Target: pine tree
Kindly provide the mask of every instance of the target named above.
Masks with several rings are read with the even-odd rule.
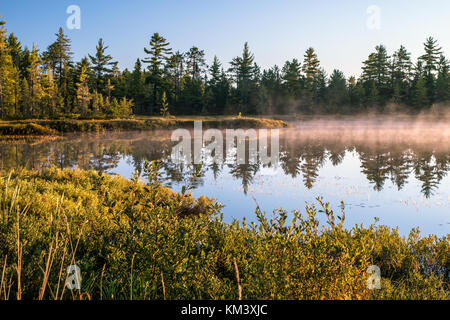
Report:
[[[393,54],[392,66],[393,66],[392,78],[396,81],[402,82],[406,82],[410,79],[412,70],[411,54],[410,54],[403,45]]]
[[[386,49],[383,45],[380,45],[375,48],[376,52],[370,54],[368,59],[364,62],[362,78],[367,92],[368,92],[368,100],[370,105],[373,106],[383,104],[390,99],[391,89],[391,64]]]
[[[178,51],[171,55],[168,60],[165,67],[165,71],[167,76],[173,87],[174,104],[177,105],[183,88],[183,78],[186,76],[185,55]]]
[[[71,41],[64,33],[63,28],[59,28],[59,30],[55,37],[57,37],[56,41],[49,46],[46,52],[43,53],[43,59],[45,63],[50,65],[52,72],[55,76],[58,82],[59,89],[62,90],[65,88],[64,83],[67,79],[68,74],[65,69],[71,62],[71,58],[73,54],[71,51]],[[63,92],[64,96],[66,96],[68,92]]]
[[[410,54],[403,45],[393,54],[392,61],[391,75],[392,97],[392,102],[397,103],[405,102],[406,97],[407,97],[411,79],[412,71],[412,64]]]
[[[194,80],[198,80],[200,79],[206,65],[205,58],[204,59],[205,54],[203,50],[199,50],[198,48],[194,46],[185,54],[186,58],[187,66],[187,70],[188,72]]]
[[[147,81],[152,84],[153,89],[152,96],[152,104],[149,109],[150,114],[154,113],[153,112],[153,107],[157,105],[157,100],[158,92],[162,85],[162,78],[163,64],[169,57],[171,53],[171,49],[169,47],[170,43],[163,37],[158,34],[160,33],[154,33],[150,41],[150,49],[144,48],[144,51],[149,57],[142,60],[142,62],[150,64],[148,68],[150,75]]]
[[[310,108],[314,100],[316,100],[316,96],[320,71],[320,62],[313,48],[308,48],[305,53],[302,68],[302,70],[305,75],[305,83],[304,100],[308,108]]]
[[[424,68],[427,77],[437,70],[438,64],[439,59],[442,53],[442,48],[438,46],[437,40],[436,40],[431,37],[429,37],[424,44],[424,46],[425,54],[418,58],[424,62]]]
[[[13,76],[14,80],[13,79],[14,91],[14,108],[13,115],[16,117],[20,116],[19,112],[20,94],[20,77],[24,77],[23,72],[21,75],[20,69],[24,66],[23,59],[24,58],[23,53],[22,46],[18,39],[14,34],[15,33],[10,33],[8,40],[7,47],[10,55],[13,62],[14,68]]]
[[[22,46],[20,42],[16,36],[15,37],[14,33],[10,33],[8,37],[8,41],[7,46],[12,59],[15,67],[18,69],[20,69],[22,61]]]
[[[306,77],[307,85],[311,88],[313,87],[314,83],[315,82],[320,71],[320,62],[317,57],[317,55],[312,47],[307,49],[304,56],[304,60],[302,68],[302,70]]]
[[[417,110],[421,109],[429,105],[429,102],[427,92],[426,83],[425,78],[421,77],[416,80],[414,85],[412,89],[411,100],[411,105]]]
[[[103,40],[100,38],[96,47],[96,52],[95,56],[89,55],[89,57],[93,66],[92,68],[94,73],[95,79],[96,91],[102,92],[105,88],[106,81],[111,77],[113,70],[112,68],[117,65],[117,62],[111,61],[114,59],[105,53],[106,49],[108,49],[108,46],[105,46]]]
[[[236,85],[236,90],[238,94],[238,99],[241,105],[240,112],[245,114],[247,111],[249,100],[251,83],[255,76],[256,70],[254,63],[254,55],[250,52],[249,47],[247,41],[244,45],[242,56],[235,57],[230,63],[231,67],[230,66],[229,72],[231,72],[233,79]]]
[[[431,37],[428,37],[424,45],[425,54],[418,58],[424,63],[425,79],[428,96],[429,103],[431,104],[435,101],[436,81],[436,74],[438,67],[439,59],[442,53],[442,48],[438,45],[437,41]]]
[[[15,102],[16,94],[16,90],[18,83],[18,70],[14,67],[12,58],[10,54],[8,47],[6,36],[7,32],[4,26],[5,26],[6,22],[0,19],[0,118],[3,119],[7,117],[15,116],[13,109],[17,104]]]
[[[376,75],[375,73],[375,78],[377,85],[378,90],[388,89],[390,82],[389,71],[389,66],[390,62],[389,61],[390,57],[388,56],[386,48],[382,45],[376,47],[376,51],[375,69]]]

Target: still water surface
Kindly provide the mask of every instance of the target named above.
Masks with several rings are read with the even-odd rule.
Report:
[[[339,212],[341,200],[345,203],[347,227],[362,223],[366,225],[373,223],[375,218],[379,218],[381,224],[397,227],[402,235],[407,235],[412,228],[419,227],[423,234],[447,235],[450,229],[450,136],[447,123],[352,121],[311,121],[297,124],[295,128],[280,130],[280,164],[276,167],[265,167],[258,164],[236,164],[235,150],[228,150],[221,165],[206,161],[203,170],[203,176],[195,183],[194,196],[204,195],[215,198],[225,206],[223,210],[226,221],[231,221],[233,217],[241,219],[245,216],[248,221],[255,221],[255,200],[266,213],[278,208],[289,210],[300,209],[303,213],[306,202],[315,203],[315,197],[322,196]],[[187,183],[193,171],[192,165],[175,165],[171,159],[171,131],[123,132],[99,134],[72,135],[53,141],[36,142],[0,143],[0,168],[4,169],[21,167],[40,168],[47,166],[93,169],[130,178],[137,169],[140,173],[146,160],[163,160],[164,184],[178,191]]]

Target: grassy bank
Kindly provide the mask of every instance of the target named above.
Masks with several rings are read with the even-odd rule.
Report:
[[[415,229],[408,238],[403,238],[395,231],[383,226],[344,228],[339,218],[326,204],[319,200],[318,207],[310,206],[302,213],[293,212],[294,220],[288,222],[286,212],[280,211],[269,221],[261,211],[255,210],[260,223],[248,225],[244,222],[223,223],[220,213],[220,205],[203,197],[195,199],[188,194],[177,194],[159,184],[157,165],[147,165],[145,171],[151,183],[145,184],[137,179],[130,180],[91,171],[46,169],[42,171],[18,171],[0,174],[0,299],[76,299],[89,297],[93,299],[239,299],[426,299],[449,299],[449,236],[439,239],[435,236],[421,237]],[[82,290],[71,291],[65,288],[67,266],[76,264],[81,268]],[[382,290],[368,290],[366,269],[373,263],[382,269]],[[315,215],[328,215],[329,225],[321,229]]]
[[[242,117],[197,117],[175,118],[143,117],[135,119],[97,120],[34,120],[12,121],[0,121],[0,135],[5,136],[19,136],[33,135],[37,136],[48,135],[53,135],[61,133],[80,132],[99,132],[111,130],[113,131],[170,129],[179,128],[193,128],[195,121],[203,121],[203,128],[217,128],[221,129],[228,128],[280,128],[289,127],[285,121],[264,118]]]
[[[0,122],[0,135],[5,136],[45,136],[54,135],[58,133],[57,131],[48,127],[48,126],[37,124],[33,122],[14,123],[4,122]]]

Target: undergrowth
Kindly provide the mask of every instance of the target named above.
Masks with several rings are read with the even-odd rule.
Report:
[[[146,165],[147,183],[136,177],[130,180],[93,171],[48,168],[41,171],[18,170],[0,173],[0,299],[272,299],[449,299],[449,235],[440,239],[433,235],[421,237],[418,230],[413,230],[408,237],[401,237],[396,230],[374,224],[368,227],[356,226],[350,229],[344,227],[344,208],[338,215],[320,197],[315,205],[308,205],[303,213],[278,210],[270,218],[258,208],[255,212],[258,223],[235,220],[231,223],[224,223],[220,205],[212,199],[191,197],[189,186],[178,194],[161,185],[157,161]],[[69,290],[65,285],[69,276],[66,271],[69,266],[77,264],[81,271],[81,290]],[[376,264],[381,270],[381,290],[369,290],[367,268]],[[318,215],[326,215],[328,223],[324,226],[319,224]]]

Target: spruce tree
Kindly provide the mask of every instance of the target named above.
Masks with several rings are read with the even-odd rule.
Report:
[[[327,97],[328,103],[331,107],[336,108],[344,106],[348,101],[347,82],[343,72],[335,69],[331,75],[328,84],[328,88]],[[331,111],[338,111],[336,109]]]
[[[213,62],[209,69],[210,77],[209,84],[212,88],[213,87],[217,86],[220,81],[221,73],[221,64],[217,56],[214,56]]]
[[[134,68],[133,72],[131,74],[129,95],[135,102],[136,108],[140,108],[144,106],[145,102],[145,94],[144,75],[142,69],[142,65],[140,59],[137,59]]]
[[[214,56],[213,62],[209,69],[209,78],[207,92],[207,96],[208,104],[210,108],[210,111],[214,113],[218,113],[220,108],[221,90],[220,86],[221,82],[221,64],[216,56]]]
[[[300,98],[301,91],[303,86],[303,81],[301,71],[301,64],[296,58],[291,61],[287,61],[284,66],[282,70],[282,77],[284,85],[287,91],[289,96],[294,99]]]

